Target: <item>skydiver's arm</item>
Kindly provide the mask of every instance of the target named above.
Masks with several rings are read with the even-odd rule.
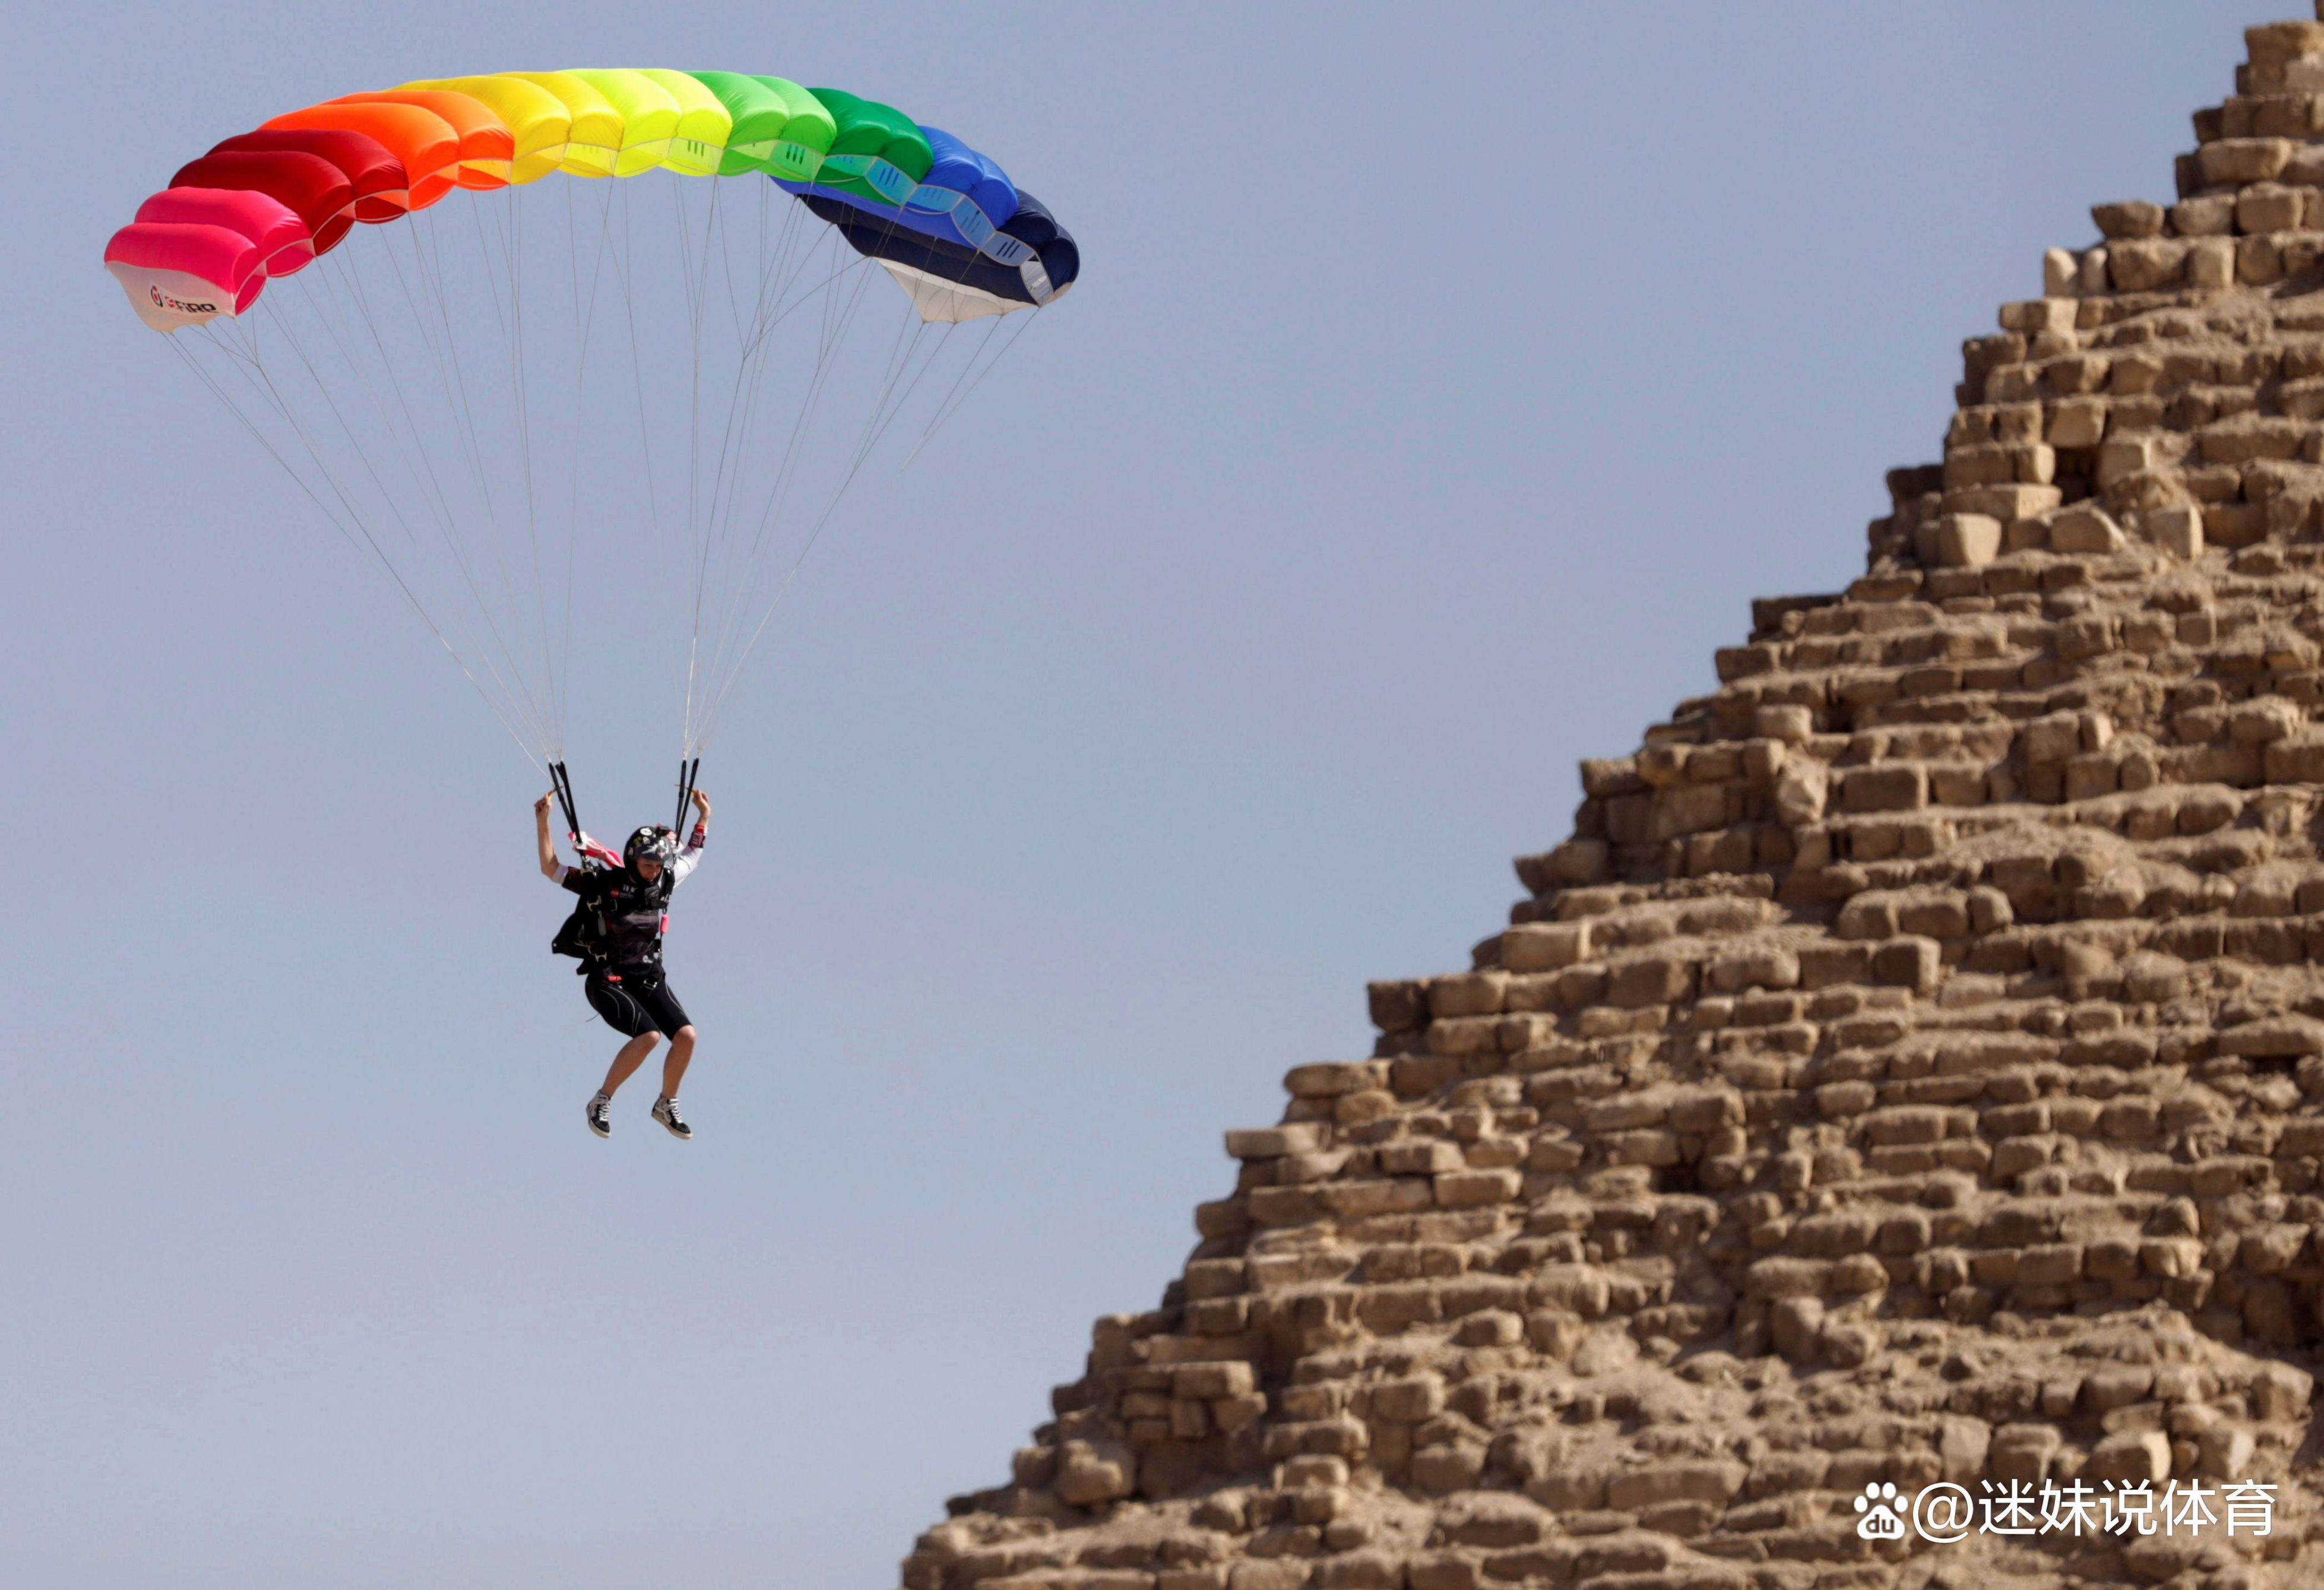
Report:
[[[707,797],[697,790],[693,792],[693,800],[699,815],[686,845],[671,863],[672,887],[689,875],[698,862],[701,851],[706,841],[706,828],[711,808]]]
[[[542,875],[553,882],[561,882],[565,869],[558,860],[549,823],[549,810],[554,792],[540,797],[535,804],[539,865]]]

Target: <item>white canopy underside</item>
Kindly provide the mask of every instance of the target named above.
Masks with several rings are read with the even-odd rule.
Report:
[[[958,323],[1034,307],[1020,300],[1004,298],[888,260],[876,262],[908,293],[924,322]]]

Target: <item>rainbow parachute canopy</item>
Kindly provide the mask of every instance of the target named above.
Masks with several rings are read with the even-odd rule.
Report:
[[[1070,234],[992,160],[946,132],[918,124],[892,106],[831,88],[807,88],[783,78],[728,72],[627,69],[503,73],[422,80],[293,110],[191,161],[107,243],[104,260],[147,325],[164,332],[249,311],[271,279],[290,274],[338,244],[355,224],[383,224],[435,205],[456,188],[489,189],[533,182],[558,170],[577,178],[625,178],[657,170],[701,178],[761,173],[798,199],[904,288],[925,322],[962,322],[1053,302],[1078,276],[1078,251]]]

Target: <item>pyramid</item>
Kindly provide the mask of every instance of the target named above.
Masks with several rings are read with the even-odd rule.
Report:
[[[1628,756],[1584,762],[1572,836],[1516,864],[1526,894],[1460,971],[1371,985],[1372,1056],[1293,1068],[1279,1124],[1226,1134],[1235,1186],[1194,1213],[1201,1241],[1154,1310],[1099,1319],[1086,1365],[996,1487],[956,1498],[901,1565],[904,1590],[1774,1590],[2160,1585],[2184,1590],[2324,1585],[2324,1457],[2309,1433],[2324,1311],[2324,21],[2254,27],[2233,98],[2197,114],[2174,202],[2096,206],[2098,242],[2045,255],[2043,297],[2001,307],[1998,332],[1969,340],[1941,464],[1892,471],[1864,575],[1840,593],[1757,601],[1748,639],[1717,652],[1718,692],[1683,703]]]

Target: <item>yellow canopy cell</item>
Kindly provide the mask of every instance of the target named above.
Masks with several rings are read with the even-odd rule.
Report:
[[[639,72],[670,94],[678,106],[678,118],[662,163],[669,169],[685,175],[716,176],[733,128],[733,117],[716,94],[689,73],[669,69],[639,69]]]
[[[408,91],[446,90],[467,95],[490,108],[511,131],[513,151],[509,170],[497,173],[506,181],[517,184],[531,182],[559,168],[568,139],[571,118],[566,105],[556,95],[535,84],[509,76],[475,76],[417,81],[401,86]]]
[[[616,176],[631,177],[660,166],[678,125],[678,107],[674,97],[650,78],[635,69],[576,69],[566,74],[580,79],[597,90],[623,118],[624,131],[614,170]]]
[[[624,115],[591,84],[574,73],[551,71],[504,73],[496,75],[534,85],[549,92],[565,106],[570,119],[567,142],[558,166],[571,175],[597,178],[614,174],[625,135]]]

